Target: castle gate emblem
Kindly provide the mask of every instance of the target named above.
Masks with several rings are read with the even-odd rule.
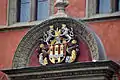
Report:
[[[42,39],[41,40],[38,52],[39,54],[39,63],[42,65],[46,65],[50,63],[55,64],[62,63],[66,62],[64,63],[71,63],[75,61],[78,54],[79,48],[78,42],[74,35],[72,27],[71,29],[69,29],[67,28],[66,24],[61,24],[60,26],[62,27],[54,27],[53,25],[49,26],[49,30],[46,32],[44,32],[44,38]]]

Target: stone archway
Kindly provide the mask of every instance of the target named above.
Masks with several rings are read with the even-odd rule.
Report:
[[[69,26],[67,27],[70,28],[72,27],[74,30],[75,36],[76,34],[78,38],[84,40],[84,42],[88,45],[90,52],[92,60],[97,60],[101,59],[99,57],[99,53],[97,43],[94,37],[93,33],[88,30],[86,24],[85,26],[82,22],[78,22],[78,21],[71,18],[59,17],[57,18],[55,18],[47,20],[38,25],[34,27],[29,31],[28,32],[23,38],[18,46],[18,47],[15,53],[13,60],[13,68],[25,67],[28,66],[29,60],[30,57],[37,46],[38,46],[39,42],[40,39],[43,38],[43,32],[46,32],[49,28],[50,25],[54,25],[59,26],[59,24],[63,23]]]

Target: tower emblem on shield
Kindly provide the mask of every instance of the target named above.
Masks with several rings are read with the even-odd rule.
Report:
[[[65,63],[71,63],[75,61],[79,50],[78,42],[75,38],[74,40],[74,35],[72,27],[71,29],[68,29],[66,25],[66,24],[61,24],[61,28],[57,27],[52,26],[54,25],[49,26],[49,30],[48,31],[44,33],[44,38],[45,39],[41,40],[38,53],[39,53],[39,60],[40,64],[45,65],[50,64],[48,63],[55,64],[67,62]]]

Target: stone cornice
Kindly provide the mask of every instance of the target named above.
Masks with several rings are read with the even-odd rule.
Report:
[[[72,79],[79,78],[80,80],[89,79],[87,78],[94,80],[92,79],[97,80],[102,80],[106,78],[106,80],[110,80],[112,78],[113,74],[117,72],[118,70],[119,72],[120,67],[119,65],[112,61],[99,61],[95,62],[83,62],[79,63],[63,64],[59,64],[47,66],[32,67],[22,68],[17,69],[1,70],[5,73],[13,80],[19,79],[23,80],[24,79],[46,79],[44,80],[51,79],[49,80],[56,79]]]

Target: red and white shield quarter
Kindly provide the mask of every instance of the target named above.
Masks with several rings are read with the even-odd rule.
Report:
[[[66,53],[66,49],[67,45],[65,44],[53,44],[55,45],[50,45],[49,50],[49,59],[52,63],[56,64],[54,63],[60,63],[65,59]]]

